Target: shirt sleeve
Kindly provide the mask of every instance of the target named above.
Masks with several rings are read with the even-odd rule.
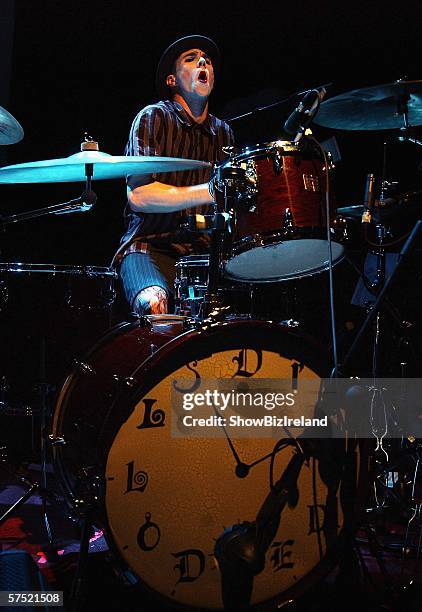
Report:
[[[128,142],[126,146],[125,154],[129,156],[162,156],[164,145],[164,118],[161,110],[152,104],[140,111],[133,121],[130,132]],[[156,179],[156,174],[140,174],[138,175],[132,175],[127,177],[127,183],[132,189],[136,187],[154,182]]]

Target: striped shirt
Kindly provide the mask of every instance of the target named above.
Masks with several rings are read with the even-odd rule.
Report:
[[[226,123],[209,114],[201,125],[193,121],[179,103],[171,100],[166,100],[146,107],[138,113],[133,122],[124,154],[129,155],[161,156],[192,159],[211,162],[222,161],[225,157],[223,147],[232,145],[234,141],[231,129]],[[126,204],[125,217],[127,229],[121,243],[139,238],[146,242],[155,239],[166,238],[170,242],[177,242],[178,227],[186,214],[193,214],[198,211],[193,209],[167,213],[135,213]],[[189,186],[209,182],[211,171],[208,167],[197,170],[142,175],[136,177],[136,185],[144,185],[156,181],[176,186]],[[205,207],[201,207],[202,213]]]

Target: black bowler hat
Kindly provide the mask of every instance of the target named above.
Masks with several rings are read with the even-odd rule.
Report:
[[[168,47],[164,52],[159,62],[156,73],[156,89],[160,97],[164,99],[169,97],[169,89],[166,83],[167,76],[172,73],[173,69],[174,63],[181,53],[187,50],[197,48],[205,52],[211,59],[215,74],[218,73],[220,62],[220,52],[215,42],[210,38],[200,35],[190,35],[177,40]]]

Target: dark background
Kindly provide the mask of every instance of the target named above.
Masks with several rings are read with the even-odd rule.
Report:
[[[1,148],[5,164],[61,157],[77,152],[85,130],[99,142],[101,150],[114,155],[122,155],[132,119],[139,109],[157,99],[154,89],[155,67],[163,49],[177,37],[191,33],[202,33],[213,37],[219,44],[223,58],[223,71],[212,100],[211,109],[217,116],[235,115],[305,88],[332,81],[331,95],[359,87],[390,82],[400,77],[421,78],[420,68],[422,11],[418,2],[336,2],[299,0],[295,2],[187,2],[71,1],[45,0],[41,3],[5,0],[2,21],[3,39],[12,41],[10,71],[2,71],[3,99],[9,93],[7,103],[1,102],[22,124],[26,135],[19,144]],[[91,213],[30,221],[9,228],[1,236],[2,261],[108,264],[124,229],[121,216],[125,197],[124,180],[95,182],[98,202]],[[363,194],[366,173],[372,171],[380,176],[384,133],[336,132],[315,127],[315,134],[321,141],[335,132],[343,159],[338,165],[335,184],[339,206],[358,203]],[[83,185],[67,184],[0,186],[0,214],[17,213],[62,201],[79,194]],[[296,104],[293,100],[272,111],[233,125],[239,145],[276,139],[287,116]],[[388,147],[388,178],[399,180],[401,192],[422,185],[422,173],[417,169],[422,159],[422,150],[412,145],[390,143]],[[9,36],[14,17],[14,37]],[[415,134],[422,137],[421,128]]]

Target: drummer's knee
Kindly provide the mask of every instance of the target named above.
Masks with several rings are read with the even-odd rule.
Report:
[[[144,289],[137,294],[133,302],[133,311],[140,315],[151,314],[166,314],[168,311],[168,295],[166,290],[159,286],[151,286]]]

